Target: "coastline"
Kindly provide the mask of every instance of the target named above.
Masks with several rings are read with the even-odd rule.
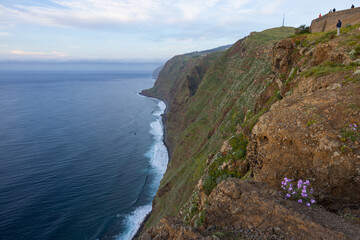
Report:
[[[171,154],[170,149],[166,141],[167,137],[166,123],[167,119],[167,115],[170,109],[170,104],[164,99],[162,99],[153,95],[149,94],[147,94],[144,90],[140,92],[139,95],[141,95],[145,97],[152,98],[158,100],[159,100],[165,103],[166,107],[164,112],[161,116],[163,127],[164,136],[163,138],[163,142],[166,148],[167,149],[169,162],[171,161]]]
[[[166,139],[167,134],[166,127],[166,122],[169,105],[166,100],[160,99],[158,98],[144,93],[144,91],[142,91],[138,94],[146,97],[151,98],[164,102],[164,103],[166,106],[166,107],[163,114],[160,115],[163,126],[163,139],[162,141],[167,151],[168,157],[168,164],[170,163],[171,157],[168,145],[167,146]],[[153,211],[152,209],[146,216],[142,222],[141,223],[139,228],[131,240],[134,240],[138,238],[143,230],[147,221],[148,221]]]

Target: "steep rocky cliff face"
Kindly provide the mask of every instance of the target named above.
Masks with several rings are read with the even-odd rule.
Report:
[[[167,100],[170,106],[166,121],[172,156],[169,166],[153,203],[153,211],[144,231],[142,239],[355,239],[359,239],[360,167],[360,120],[360,33],[357,26],[344,28],[341,37],[335,37],[335,31],[289,37],[295,30],[291,28],[278,28],[255,33],[239,41],[223,54],[207,55],[192,60],[194,64],[183,66],[176,78],[159,80],[161,75],[174,71],[174,58],[166,64],[153,89],[146,91],[154,96]],[[309,207],[284,199],[279,193],[280,181],[285,177],[296,179],[309,179],[314,189],[316,200],[322,207]],[[348,217],[348,220],[324,209],[335,211]],[[169,81],[167,87],[158,81],[164,82]]]
[[[310,179],[315,189],[319,194],[318,198],[323,204],[332,209],[339,209],[346,205],[360,208],[360,161],[359,130],[349,125],[359,126],[360,120],[360,81],[358,53],[359,41],[359,30],[355,27],[351,27],[348,33],[335,38],[335,32],[328,32],[328,39],[321,35],[310,35],[305,38],[295,38],[281,41],[274,46],[273,70],[277,72],[276,77],[284,99],[274,104],[268,113],[264,114],[253,129],[249,146],[248,157],[253,167],[254,179],[269,183],[273,187],[277,187],[282,178],[287,177],[295,179]]]
[[[169,146],[171,154],[171,160],[166,173],[153,203],[153,213],[148,223],[150,225],[158,221],[166,215],[175,216],[189,199],[195,186],[203,175],[208,163],[219,150],[225,140],[240,133],[240,128],[250,131],[260,114],[252,110],[256,103],[257,96],[269,85],[274,85],[269,77],[271,70],[272,48],[274,43],[294,33],[294,28],[277,28],[258,33],[254,33],[236,43],[228,51],[202,55],[195,57],[187,55],[175,57],[165,64],[154,87],[149,90],[144,91],[145,94],[166,100],[170,106],[166,119],[167,136],[166,141]],[[236,146],[237,155],[234,159],[239,165],[245,154],[240,148]],[[239,176],[237,172],[227,171],[229,176]],[[243,172],[247,173],[247,164],[245,162]],[[269,103],[276,100],[278,96],[272,97]],[[259,108],[258,112],[265,112],[265,109]],[[218,159],[217,164],[226,160]],[[227,173],[223,172],[221,176],[226,177]]]

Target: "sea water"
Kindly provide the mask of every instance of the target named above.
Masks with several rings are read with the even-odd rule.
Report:
[[[153,86],[152,71],[159,65],[155,63],[143,64],[85,63],[0,63],[0,239],[131,239],[145,217],[151,210],[151,203],[168,162],[168,154],[163,142],[163,128],[161,116],[165,109],[165,104],[158,100],[139,95],[140,90]]]

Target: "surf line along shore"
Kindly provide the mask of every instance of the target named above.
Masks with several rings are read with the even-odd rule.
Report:
[[[161,118],[162,128],[162,143],[165,148],[166,148],[167,160],[166,169],[171,157],[169,149],[169,148],[166,142],[167,131],[166,130],[166,122],[167,116],[166,116],[169,110],[169,105],[165,100],[156,98],[147,94],[143,92],[142,92],[138,94],[149,98],[155,99],[158,103],[158,107],[159,107],[161,111],[159,117]],[[135,239],[139,237],[146,223],[151,216],[152,212],[152,209],[145,217],[141,223],[138,229],[134,235],[131,239]],[[161,108],[161,103],[165,105],[164,109],[162,111]],[[165,171],[164,171],[158,184],[159,185]],[[158,187],[157,188],[155,194],[156,194]],[[158,114],[153,114],[156,115]],[[156,160],[155,158],[154,161]]]

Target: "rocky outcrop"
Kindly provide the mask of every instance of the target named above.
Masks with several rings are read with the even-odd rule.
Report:
[[[298,96],[288,97],[273,105],[269,112],[259,119],[252,132],[252,142],[249,148],[249,158],[252,164],[255,179],[269,183],[272,187],[278,187],[282,178],[287,177],[295,179],[310,179],[317,191],[322,192],[320,197],[333,205],[342,204],[360,204],[360,149],[359,142],[354,142],[344,149],[345,144],[342,139],[342,132],[350,123],[357,123],[360,116],[360,110],[351,111],[351,106],[360,106],[360,97],[353,94],[360,91],[360,86],[345,86],[332,90],[331,86],[328,88]]]
[[[291,64],[291,53],[293,52],[294,46],[294,41],[291,39],[288,39],[280,41],[274,45],[273,49],[273,53],[272,62],[273,62],[272,69],[275,74],[275,72],[285,74],[289,71],[289,68]]]
[[[358,226],[348,223],[337,215],[329,213],[317,207],[307,207],[296,202],[283,199],[277,191],[269,189],[265,183],[242,181],[238,179],[229,179],[219,184],[214,190],[209,197],[209,207],[206,217],[205,227],[215,226],[216,230],[239,232],[246,236],[246,239],[341,239],[355,239],[359,238],[360,230]]]
[[[318,193],[318,198],[326,206],[333,210],[337,210],[349,206],[356,208],[360,208],[360,137],[347,138],[348,133],[359,134],[348,126],[352,124],[359,125],[360,111],[360,96],[356,93],[360,92],[360,86],[357,81],[352,80],[358,78],[355,73],[357,67],[351,67],[352,60],[349,54],[351,47],[343,44],[345,37],[335,38],[330,37],[328,41],[304,48],[300,47],[294,48],[295,41],[287,40],[281,41],[274,46],[273,70],[288,77],[279,87],[285,98],[273,104],[269,112],[263,115],[253,129],[247,157],[252,166],[253,175],[256,180],[263,181],[276,188],[284,177],[296,179],[309,179]],[[319,76],[306,75],[319,70]],[[359,30],[355,29],[352,36],[357,36]],[[334,70],[337,66],[340,70]],[[294,72],[298,68],[298,73]],[[334,65],[325,65],[329,63]]]
[[[193,228],[184,225],[181,221],[172,219],[164,219],[158,224],[143,235],[142,240],[153,239],[253,239],[325,239],[330,240],[353,239],[360,239],[360,227],[334,214],[328,212],[318,207],[308,207],[289,200],[284,200],[278,192],[270,189],[265,183],[243,181],[238,179],[229,179],[220,183],[213,191],[209,197],[209,206],[207,211],[204,225],[196,230]]]

